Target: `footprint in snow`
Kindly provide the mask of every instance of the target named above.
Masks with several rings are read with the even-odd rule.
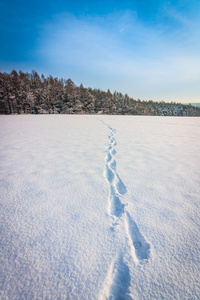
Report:
[[[134,248],[135,254],[138,260],[140,261],[148,259],[150,255],[150,244],[145,240],[138,227],[134,220],[133,220],[128,212],[126,212],[126,216],[125,223],[127,231],[128,236],[131,244]]]

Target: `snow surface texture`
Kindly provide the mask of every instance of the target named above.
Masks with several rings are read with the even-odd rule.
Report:
[[[200,299],[200,284],[199,280],[200,260],[199,256],[200,222],[199,202],[200,198],[200,118],[147,117],[117,116],[91,116],[49,115],[27,116],[0,116],[0,170],[1,230],[0,299],[182,299]]]

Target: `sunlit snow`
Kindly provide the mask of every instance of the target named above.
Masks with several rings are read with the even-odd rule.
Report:
[[[199,299],[200,293],[199,271],[200,267],[200,187],[200,118],[120,116],[29,115],[17,116],[0,116],[0,174],[1,230],[0,299],[181,299]]]

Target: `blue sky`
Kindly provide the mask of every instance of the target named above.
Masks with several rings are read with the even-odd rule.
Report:
[[[188,102],[200,102],[200,0],[184,0],[164,1],[160,0],[108,1],[73,1],[55,0],[44,1],[32,0],[26,1],[0,0],[0,34],[1,38],[0,57],[0,72],[9,72],[13,69],[29,72],[36,70],[39,74],[50,75],[60,78],[71,79],[78,85],[82,84],[86,87],[99,88],[103,90],[119,91],[133,97],[146,100]]]

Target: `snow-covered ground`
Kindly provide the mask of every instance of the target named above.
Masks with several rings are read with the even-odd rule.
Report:
[[[0,299],[161,299],[200,299],[200,210],[200,118],[150,117],[128,116],[89,116],[49,115],[27,116],[0,116],[0,170],[1,230]]]

